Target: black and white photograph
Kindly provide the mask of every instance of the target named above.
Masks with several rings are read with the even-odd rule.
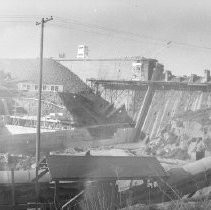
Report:
[[[211,210],[211,0],[28,0],[0,0],[0,210]]]

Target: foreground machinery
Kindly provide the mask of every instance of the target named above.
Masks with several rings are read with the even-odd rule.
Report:
[[[197,191],[205,187],[210,186],[211,180],[211,157],[205,158],[198,161],[165,171],[156,158],[152,157],[129,157],[123,156],[119,157],[97,156],[75,156],[53,155],[43,160],[40,166],[39,183],[40,187],[39,194],[39,198],[36,202],[35,189],[35,171],[1,171],[0,180],[0,209],[26,209],[37,205],[42,209],[100,209],[106,206],[109,209],[117,209],[138,203],[145,204],[149,204],[181,199],[186,194],[189,198]],[[131,186],[127,189],[120,190],[121,186],[121,180],[135,180],[140,180],[136,186]]]

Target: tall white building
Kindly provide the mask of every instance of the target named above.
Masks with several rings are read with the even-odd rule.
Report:
[[[77,54],[77,58],[81,59],[85,59],[88,58],[88,46],[84,45],[79,45],[78,48]]]
[[[144,79],[144,74],[142,64],[142,62],[138,61],[140,62],[136,62],[132,63],[132,80],[143,81]]]

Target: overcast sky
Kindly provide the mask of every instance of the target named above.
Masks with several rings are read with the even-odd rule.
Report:
[[[0,38],[0,57],[4,58],[37,57],[39,56],[40,27],[36,26],[34,21],[40,21],[41,17],[48,17],[52,15],[54,19],[51,23],[47,23],[45,29],[45,38],[44,53],[45,57],[58,57],[58,53],[65,53],[67,58],[76,58],[77,44],[84,44],[88,45],[90,58],[133,56],[137,55],[156,58],[165,65],[165,69],[172,70],[174,74],[179,75],[195,73],[202,74],[204,69],[211,69],[211,0],[105,0],[10,0],[6,1],[1,1],[0,10],[0,25],[1,29]]]

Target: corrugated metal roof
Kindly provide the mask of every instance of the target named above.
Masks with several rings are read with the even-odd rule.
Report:
[[[47,158],[47,162],[50,173],[52,180],[87,180],[110,179],[126,180],[133,179],[139,179],[149,177],[162,177],[167,176],[163,168],[157,159],[153,157],[143,157],[113,156],[72,156],[54,155]]]

